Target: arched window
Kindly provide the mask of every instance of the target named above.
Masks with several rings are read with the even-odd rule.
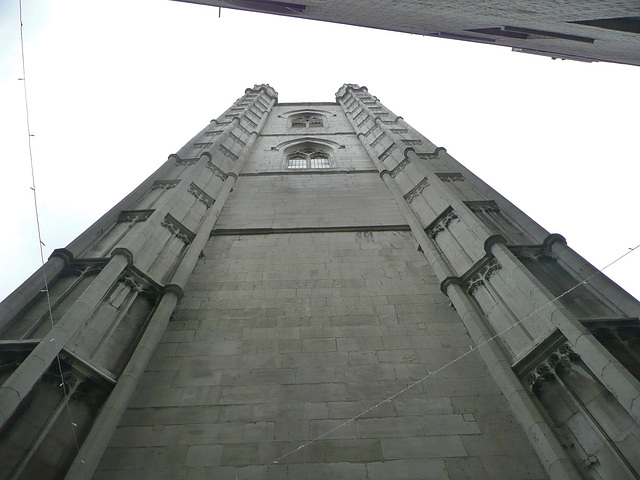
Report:
[[[315,169],[330,168],[331,164],[330,159],[330,155],[322,146],[314,144],[305,144],[296,146],[292,152],[286,155],[286,169]]]
[[[305,113],[297,114],[290,117],[291,119],[291,128],[323,128],[325,125],[325,117],[320,114],[308,112]]]

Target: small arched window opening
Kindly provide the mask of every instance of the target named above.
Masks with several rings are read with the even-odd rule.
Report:
[[[291,128],[323,128],[325,125],[325,118],[323,115],[309,112],[295,115],[291,116]]]
[[[330,155],[323,146],[314,144],[305,144],[296,146],[291,153],[286,154],[286,169],[315,169],[330,168],[331,164]]]

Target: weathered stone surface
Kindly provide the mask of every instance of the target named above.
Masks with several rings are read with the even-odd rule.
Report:
[[[302,478],[339,479],[485,478],[500,469],[493,460],[499,456],[525,459],[519,472],[546,477],[540,465],[528,462],[534,453],[521,428],[516,424],[499,389],[476,352],[468,353],[472,342],[450,301],[441,291],[439,281],[407,227],[406,220],[339,105],[318,105],[327,130],[314,132],[322,149],[330,145],[330,169],[287,170],[289,146],[300,140],[300,132],[292,131],[287,115],[308,107],[277,105],[244,168],[186,287],[184,295],[108,449],[112,456],[125,447],[137,450],[170,448],[183,454],[181,467],[189,479],[205,478],[296,479]],[[141,470],[123,455],[117,466],[126,466]],[[388,148],[381,136],[378,155]],[[304,148],[315,148],[307,137]],[[399,162],[394,153],[386,162]],[[173,463],[153,468],[176,468]]]
[[[487,467],[495,471],[496,465],[483,457],[533,451],[518,426],[508,419],[497,425],[494,417],[511,419],[506,404],[483,365],[468,358],[446,371],[427,380],[388,402],[382,401],[467,350],[470,341],[462,328],[443,328],[456,319],[449,315],[440,317],[438,304],[448,308],[446,297],[434,294],[384,295],[388,291],[424,286],[426,292],[434,281],[407,233],[375,232],[368,238],[351,233],[275,234],[258,238],[234,236],[213,237],[204,258],[221,258],[218,262],[202,261],[194,273],[198,281],[186,291],[187,296],[208,292],[208,307],[198,309],[189,323],[174,323],[171,328],[194,328],[194,339],[181,342],[175,350],[160,349],[119,429],[112,448],[170,445],[188,449],[183,462],[193,476],[235,477],[248,466],[262,467],[284,455],[277,463],[259,471],[254,478],[299,478],[302,474],[318,478],[446,478],[451,467],[451,479],[468,471],[485,479]],[[378,277],[391,283],[360,284],[358,297],[343,291],[342,280],[297,280],[301,263],[311,271],[332,270],[346,258],[350,259],[350,275],[357,270],[364,276],[378,268]],[[279,272],[279,284],[272,285],[259,278],[246,282],[242,297],[226,296],[226,289],[211,289],[207,280],[223,287],[252,271]],[[379,305],[370,299],[382,297],[390,309],[364,317],[331,300],[355,298],[354,307]],[[209,396],[201,405],[179,406],[186,385],[210,386]],[[277,295],[283,285],[304,284],[302,296]],[[419,320],[403,324],[406,313],[397,311],[398,306],[415,306]],[[291,250],[289,242],[297,241],[307,236],[306,244],[318,246],[311,252]],[[271,307],[281,309],[276,322],[258,322]],[[192,308],[182,305],[174,315],[177,322]],[[446,463],[472,455],[476,463]],[[163,425],[173,433],[154,432],[154,425]],[[255,320],[247,321],[247,305],[255,311]],[[173,371],[160,360],[175,359]],[[543,478],[539,465],[531,471]],[[313,444],[297,449],[314,438]],[[495,447],[483,446],[489,440]]]
[[[276,93],[265,85],[252,89],[71,246],[64,256],[70,270],[53,281],[50,291],[56,324],[56,343],[43,316],[47,306],[31,280],[0,310],[15,311],[19,295],[37,295],[3,323],[2,360],[4,381],[0,393],[0,478],[61,478],[69,468],[69,479],[100,478],[365,478],[370,480],[392,478],[546,478],[577,480],[581,471],[608,479],[629,479],[640,469],[637,364],[633,348],[640,306],[569,249],[559,235],[550,235],[371,96],[365,88],[345,84],[337,94],[338,103],[275,105]],[[50,362],[61,350],[65,393]],[[62,415],[72,412],[76,436],[68,435]]]

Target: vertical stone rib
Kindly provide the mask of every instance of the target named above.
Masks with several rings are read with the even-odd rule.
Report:
[[[44,279],[46,275],[48,285],[51,286],[62,271],[73,259],[73,255],[69,251],[62,249],[57,249],[52,254],[46,263],[42,266],[0,304],[0,330],[4,329],[18,313],[26,307],[45,287]]]
[[[363,134],[359,132],[358,137],[394,198],[439,280],[445,285],[445,292],[449,297],[475,344],[479,352],[519,421],[550,477],[555,480],[578,480],[580,476],[553,433],[540,414],[532,401],[511,369],[509,362],[500,348],[491,338],[482,318],[477,312],[463,288],[455,281],[447,281],[454,277],[447,264],[434,244],[425,233],[423,225],[402,194],[391,173],[378,159],[376,154],[367,143],[362,141]],[[353,128],[358,131],[357,126],[350,115],[346,114],[346,109],[342,99],[338,98],[340,104]]]
[[[78,299],[62,317],[51,331],[46,335],[17,369],[13,373],[0,388],[0,428],[2,428],[11,415],[15,412],[20,403],[24,400],[37,382],[67,343],[95,310],[129,263],[129,259],[125,255],[113,255],[109,262]]]
[[[199,255],[209,239],[212,230],[241,171],[244,166],[267,119],[277,99],[275,91],[271,90],[272,94],[266,93],[270,98],[268,108],[234,166],[233,171],[229,173],[224,182],[214,204],[209,210],[194,239],[189,246],[171,281],[167,286],[162,298],[128,364],[102,410],[65,478],[82,480],[93,476],[114,432],[117,427],[142,376],[166,329],[173,311],[182,295],[182,291],[198,260]]]

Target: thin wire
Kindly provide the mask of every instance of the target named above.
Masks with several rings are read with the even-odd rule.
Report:
[[[24,96],[26,120],[26,124],[28,136],[28,147],[31,176],[31,189],[33,193],[34,208],[40,257],[43,268],[45,264],[44,253],[44,243],[42,239],[42,234],[39,215],[35,175],[35,170],[33,161],[32,138],[30,123],[27,88],[27,82],[25,62],[23,11],[22,0],[19,0],[20,41],[21,49],[22,77]],[[56,351],[56,358],[61,380],[60,386],[63,390],[65,405],[69,418],[71,430],[77,452],[79,453],[79,444],[75,429],[77,425],[73,420],[69,404],[69,394],[65,380],[55,332],[55,325],[53,317],[51,299],[46,269],[42,268],[44,287],[43,291],[46,295],[48,311],[53,336],[50,341],[54,343]],[[80,459],[83,465],[84,460]]]
[[[508,327],[500,331],[474,347],[470,347],[468,351],[451,361],[445,364],[392,395],[329,430],[266,464],[256,468],[241,477],[236,476],[236,480],[242,480],[251,476],[272,465],[277,464],[285,458],[321,439],[341,428],[358,419],[377,408],[419,385],[477,350],[481,347],[495,340],[510,330],[549,306],[582,285],[586,284],[591,279],[619,261],[640,247],[640,244],[635,247],[631,248],[626,252],[579,283],[554,298],[545,304],[532,311],[525,316]]]

